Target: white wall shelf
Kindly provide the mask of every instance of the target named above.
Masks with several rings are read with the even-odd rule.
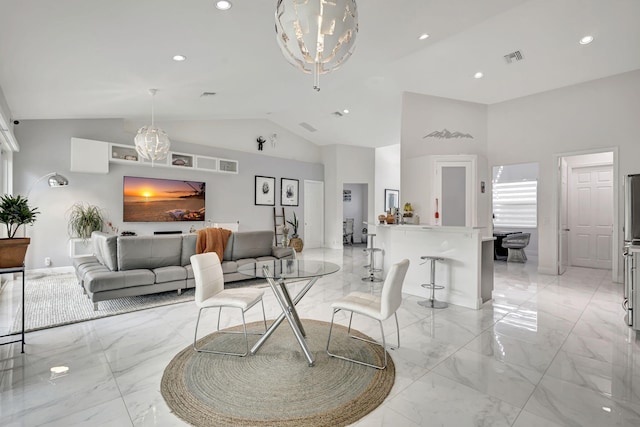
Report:
[[[218,168],[219,172],[223,173],[227,173],[238,174],[238,161],[225,159],[219,159],[219,166]]]
[[[218,158],[170,151],[166,160],[152,162],[141,158],[136,151],[134,146],[113,143],[109,143],[109,150],[108,161],[113,163],[128,164],[136,163],[148,166],[157,166],[175,168],[181,168],[231,174],[238,174],[239,164],[238,160],[222,159]]]

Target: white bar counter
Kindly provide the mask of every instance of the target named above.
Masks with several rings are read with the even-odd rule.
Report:
[[[435,299],[478,310],[486,300],[490,300],[493,287],[493,237],[485,237],[486,229],[473,227],[454,227],[419,225],[369,225],[369,231],[376,234],[374,245],[384,251],[384,269],[386,274],[391,265],[405,258],[409,259],[410,264],[403,288],[403,292],[425,298],[429,298],[430,290],[423,288],[420,284],[429,283],[429,263],[422,264],[421,256],[438,256],[446,259],[436,263],[436,284],[445,286],[443,290],[436,290]]]

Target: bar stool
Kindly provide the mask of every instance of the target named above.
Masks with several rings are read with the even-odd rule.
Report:
[[[430,283],[420,285],[424,288],[431,289],[430,299],[418,302],[418,304],[422,306],[431,308],[440,309],[448,307],[448,304],[445,302],[435,300],[435,289],[444,289],[444,286],[438,285],[435,284],[435,273],[436,261],[443,261],[446,259],[441,257],[435,256],[421,256],[421,259],[426,261],[423,264],[430,260]]]
[[[366,233],[367,241],[367,247],[363,250],[368,253],[369,257],[369,264],[364,266],[368,271],[368,275],[362,278],[362,281],[373,282],[382,282],[383,280],[379,277],[376,276],[376,273],[381,273],[383,270],[380,268],[376,268],[375,259],[377,253],[381,253],[383,251],[379,248],[374,248],[374,237],[377,235],[373,233]]]

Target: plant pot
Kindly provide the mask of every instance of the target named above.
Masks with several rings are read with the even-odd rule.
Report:
[[[25,256],[30,242],[30,238],[15,238],[11,239],[7,238],[0,238],[0,268],[4,268],[23,267]]]
[[[302,239],[298,238],[291,238],[289,243],[289,247],[293,247],[296,252],[301,252],[303,249],[304,244]]]

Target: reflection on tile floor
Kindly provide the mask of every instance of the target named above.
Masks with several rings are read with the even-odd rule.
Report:
[[[478,311],[455,306],[439,311],[418,306],[419,297],[406,295],[399,313],[402,348],[391,352],[397,370],[396,383],[385,403],[354,425],[361,426],[408,426],[431,425],[456,426],[640,426],[640,341],[624,324],[621,306],[622,285],[611,282],[611,271],[571,268],[562,276],[538,275],[534,259],[525,264],[496,263],[494,299]],[[196,315],[194,303],[184,303],[27,334],[26,354],[21,355],[17,344],[0,346],[0,425],[115,425],[185,425],[168,410],[158,388],[163,370],[175,354],[191,342]],[[342,264],[341,272],[320,280],[298,306],[303,317],[329,321],[331,314],[329,303],[352,290],[379,292],[360,280],[365,260],[361,247],[341,250],[304,250],[302,259],[322,259]],[[5,327],[12,310],[12,289],[5,289],[0,300],[0,323]],[[269,291],[264,295],[268,318],[274,318],[279,310]],[[375,337],[376,325],[360,325],[355,327]],[[68,366],[68,372],[51,374],[53,366]],[[259,311],[248,312],[248,321],[258,320]],[[388,324],[389,340],[395,340],[394,325]]]

